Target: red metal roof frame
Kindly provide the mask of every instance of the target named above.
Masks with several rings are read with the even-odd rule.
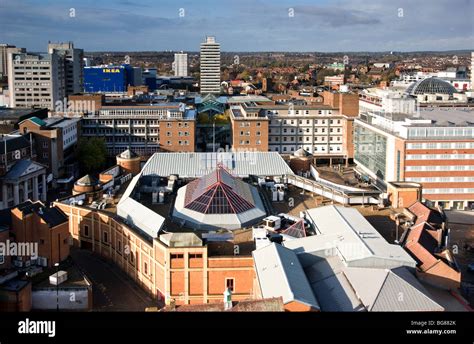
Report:
[[[221,191],[226,201],[225,203],[229,206],[232,212],[236,214],[244,212],[254,208],[255,206],[233,190],[233,188],[225,182],[221,174],[224,173],[234,180],[235,178],[225,168],[222,163],[217,163],[216,170],[207,175],[195,180],[188,184],[186,192],[184,207],[193,210],[203,213],[208,213],[219,190]],[[207,186],[201,193],[196,196],[194,194],[195,190],[203,180],[202,178],[208,178],[213,175],[215,173],[215,182]],[[196,208],[201,208],[202,204],[206,207],[201,211]]]

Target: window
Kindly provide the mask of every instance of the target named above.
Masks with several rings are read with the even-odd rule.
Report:
[[[172,123],[168,122],[167,123],[167,128],[171,128],[172,127]]]
[[[189,254],[189,258],[194,259],[198,259],[202,258],[202,254]]]
[[[42,145],[44,149],[45,148],[48,148],[49,146],[48,142],[46,141],[44,141]]]
[[[108,243],[108,234],[107,232],[103,232],[103,241],[104,243]]]
[[[148,265],[145,261],[144,263],[144,273],[147,274],[148,274]]]
[[[226,278],[225,282],[226,284],[226,289],[228,289],[232,292],[234,291],[235,281],[235,279],[233,278]]]
[[[182,254],[172,254],[170,255],[171,259],[180,259],[184,258],[184,255]]]
[[[88,225],[84,225],[84,236],[88,237],[89,235],[89,229]]]
[[[43,245],[44,245],[45,241],[44,239],[40,239],[40,244]]]

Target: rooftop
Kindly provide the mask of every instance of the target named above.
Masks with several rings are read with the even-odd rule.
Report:
[[[293,173],[286,162],[282,158],[278,152],[224,152],[222,153],[155,153],[148,161],[143,168],[141,174],[144,176],[160,176],[167,177],[171,175],[177,175],[181,178],[196,178],[211,173],[220,164],[235,177],[249,177],[250,175],[261,176],[280,176]]]
[[[339,253],[346,264],[350,266],[357,266],[366,264],[366,262],[371,261],[373,266],[377,266],[385,268],[403,266],[415,267],[416,263],[410,256],[401,246],[388,243],[376,229],[354,208],[348,208],[341,206],[329,205],[321,207],[310,209],[306,211],[307,219],[313,226],[317,234],[316,235],[285,242],[285,247],[296,249],[299,253],[329,250],[335,250]]]
[[[295,252],[278,244],[273,243],[269,245],[254,251],[253,255],[256,271],[263,298],[282,297],[285,304],[295,301],[309,306],[315,309],[320,309],[319,304],[314,295],[304,271]]]
[[[68,221],[68,217],[57,207],[47,207],[42,203],[38,201],[34,202],[29,200],[20,204],[16,207],[25,215],[30,214],[34,212],[44,221],[48,224],[50,228],[57,226],[64,223]]]
[[[415,82],[408,87],[406,91],[409,95],[430,94],[447,94],[452,95],[458,91],[448,82],[438,78],[434,77],[430,77]]]

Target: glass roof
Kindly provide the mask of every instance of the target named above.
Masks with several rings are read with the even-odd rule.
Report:
[[[451,95],[457,92],[455,88],[448,82],[435,77],[431,77],[429,78],[423,79],[413,83],[407,88],[406,93],[411,95],[426,94],[447,94]]]
[[[187,185],[185,197],[185,208],[208,214],[218,214],[241,213],[255,208],[252,195],[249,185],[240,180],[236,179],[227,172],[222,166],[218,166],[216,170],[211,173],[193,181]]]

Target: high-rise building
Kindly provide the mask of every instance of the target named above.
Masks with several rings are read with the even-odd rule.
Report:
[[[471,52],[471,89],[474,90],[474,52]]]
[[[64,100],[65,94],[65,76],[64,57],[55,50],[51,53],[45,54],[17,53],[8,53],[8,82],[10,93],[10,107],[42,107],[54,110],[56,106],[56,102]]]
[[[0,44],[0,77],[6,76],[8,72],[8,53],[21,52],[25,52],[25,48],[18,48],[13,45],[5,44]]]
[[[74,48],[74,44],[71,42],[67,42],[63,43],[48,43],[48,53],[53,53],[54,50],[56,50],[58,54],[62,55],[64,59],[65,77],[66,96],[75,93],[82,92],[83,88],[83,69],[84,65],[83,56],[83,49]]]
[[[202,94],[211,93],[220,93],[220,44],[215,42],[215,37],[211,36],[207,36],[205,42],[201,43],[200,50],[200,90]]]
[[[186,77],[188,76],[188,66],[187,59],[188,57],[186,53],[175,53],[174,56],[174,61],[173,66],[174,74],[175,76]]]

